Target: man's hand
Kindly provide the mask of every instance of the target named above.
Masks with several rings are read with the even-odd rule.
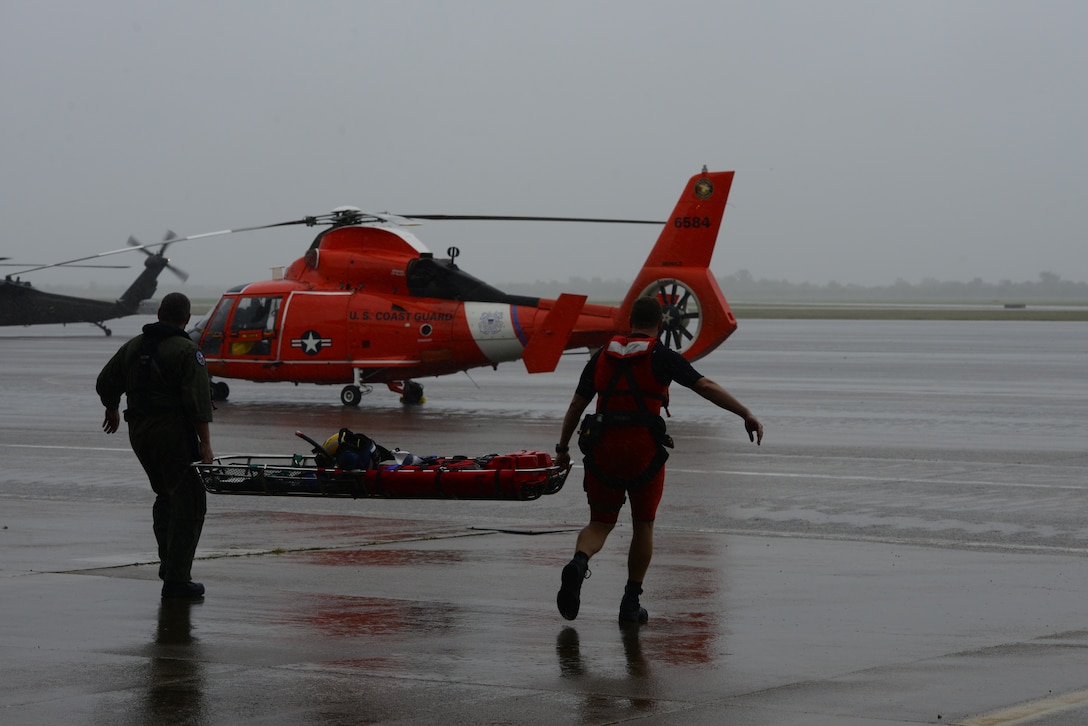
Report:
[[[761,444],[763,436],[763,427],[759,420],[750,414],[744,418],[745,428],[749,436],[750,441],[754,441],[757,445]]]
[[[569,469],[571,466],[571,459],[569,451],[565,452],[559,453],[554,457],[554,462],[557,467],[563,470]]]
[[[201,462],[205,464],[209,464],[213,463],[214,457],[210,443],[210,441],[204,440],[200,442],[199,447],[201,458]]]
[[[120,419],[120,414],[118,409],[108,409],[107,408],[102,426],[103,431],[107,434],[113,434],[119,429]]]

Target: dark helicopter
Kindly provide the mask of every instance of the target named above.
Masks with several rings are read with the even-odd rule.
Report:
[[[26,326],[44,324],[90,323],[102,329],[108,337],[113,332],[104,325],[104,321],[146,312],[154,314],[155,310],[142,310],[141,304],[153,296],[157,288],[157,278],[163,269],[169,269],[182,280],[188,279],[188,274],[170,264],[169,258],[165,256],[166,248],[177,236],[169,231],[157,253],[150,252],[134,238],[130,237],[127,244],[146,253],[145,268],[127,290],[114,302],[47,292],[34,288],[31,284],[9,274],[0,283],[0,326]],[[112,267],[97,265],[72,265],[67,263],[32,266],[13,275],[17,275],[57,266]]]

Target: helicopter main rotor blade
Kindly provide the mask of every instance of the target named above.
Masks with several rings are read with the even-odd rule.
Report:
[[[131,265],[91,265],[74,264],[66,266],[74,268],[116,269],[129,269]],[[38,263],[0,263],[0,266],[7,267],[25,267],[28,265],[39,265],[38,269],[50,266]]]
[[[302,219],[263,225],[222,230],[180,237],[175,237],[169,240],[170,243],[182,242],[244,232],[301,224],[312,226],[317,223],[316,217],[307,217]],[[56,263],[31,267],[12,274],[23,274],[47,268],[65,266],[74,266],[74,263],[97,259],[108,256],[159,246],[163,242],[148,244],[131,244],[134,240],[130,239],[130,244],[125,247]]]
[[[488,215],[454,215],[432,214],[398,214],[397,216],[413,219],[420,219],[442,221],[537,221],[560,222],[606,223],[615,224],[646,224],[661,225],[667,222],[652,220],[608,219],[596,218],[562,217]]]
[[[330,213],[276,223],[214,231],[169,239],[169,243],[183,242],[245,232],[297,225],[304,225],[356,223],[384,219],[383,215],[365,215],[354,207],[337,209]],[[665,221],[591,218],[494,215],[397,214],[401,218],[443,221],[525,221],[663,225]],[[23,274],[53,267],[74,266],[78,263],[137,250],[143,250],[163,243],[139,244],[134,238],[130,238],[126,247],[55,263],[30,266],[12,274]]]

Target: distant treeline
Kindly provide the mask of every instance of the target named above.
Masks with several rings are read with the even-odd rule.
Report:
[[[947,302],[978,303],[1043,303],[1088,304],[1088,283],[1063,280],[1056,273],[1042,272],[1035,281],[1015,282],[1009,280],[993,283],[977,278],[969,282],[946,282],[930,279],[914,284],[901,279],[887,286],[870,286],[833,282],[823,285],[756,278],[745,269],[733,274],[717,278],[725,296],[733,302]],[[629,280],[573,277],[566,282],[502,283],[496,286],[507,292],[553,298],[564,292],[585,294],[595,301],[614,301],[622,299],[630,285]]]

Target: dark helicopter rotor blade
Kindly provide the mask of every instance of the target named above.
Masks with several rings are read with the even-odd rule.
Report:
[[[164,254],[166,249],[170,244],[178,239],[178,235],[171,230],[167,230],[163,239],[163,245],[159,253],[160,255]],[[189,273],[170,263],[165,266],[173,274],[184,282],[189,278]]]
[[[133,249],[138,249],[150,258],[159,258],[165,261],[162,267],[169,270],[176,276],[183,281],[187,281],[190,274],[174,265],[170,261],[165,255],[165,251],[170,244],[179,240],[178,236],[172,230],[167,230],[165,234],[159,250],[156,254],[146,249],[155,245],[141,245],[138,239],[133,236],[128,237],[127,244]]]
[[[179,241],[178,236],[172,230],[167,230],[164,235],[163,242],[146,245],[141,244],[137,238],[130,235],[127,242],[130,248],[134,250],[138,249],[148,256],[162,256],[162,253],[171,242]],[[159,253],[151,253],[148,248],[157,245],[161,245],[161,249]]]
[[[189,277],[189,273],[176,266],[172,264],[168,263],[165,268],[167,269],[182,281],[186,281]]]
[[[645,220],[614,219],[566,217],[519,216],[497,215],[456,215],[434,214],[397,214],[397,216],[413,219],[418,219],[444,221],[536,221],[559,222],[605,223],[618,224],[649,224],[658,225],[665,224],[665,221]]]

